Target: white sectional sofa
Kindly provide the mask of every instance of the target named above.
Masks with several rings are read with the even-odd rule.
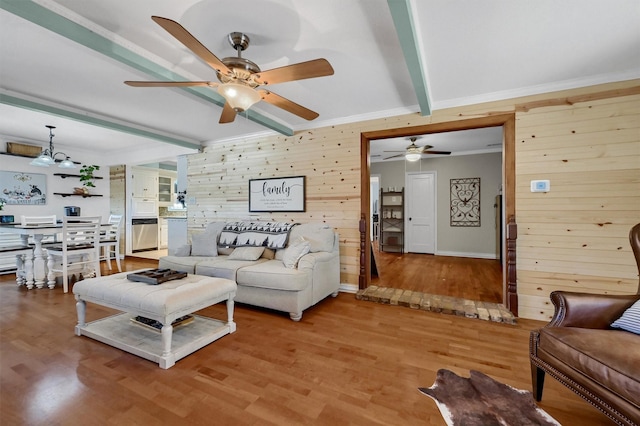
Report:
[[[261,307],[287,312],[292,320],[299,321],[304,310],[314,305],[328,296],[337,296],[340,284],[339,236],[332,228],[322,223],[312,223],[296,225],[291,228],[285,245],[282,239],[274,245],[284,245],[283,248],[272,249],[263,247],[247,246],[230,247],[230,237],[224,229],[226,224],[228,230],[230,223],[216,222],[208,225],[204,232],[192,235],[191,245],[181,247],[159,260],[159,267],[188,272],[194,274],[231,279],[238,285],[235,301]],[[249,222],[233,222],[237,224],[249,225]],[[246,237],[241,244],[247,244]]]

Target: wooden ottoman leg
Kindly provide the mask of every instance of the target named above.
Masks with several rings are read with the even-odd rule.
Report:
[[[227,299],[226,303],[227,307],[227,317],[228,315],[227,324],[229,327],[229,333],[232,333],[236,331],[236,325],[234,321],[233,322],[234,308],[234,303],[233,296],[231,296]]]
[[[86,315],[86,302],[78,297],[77,296],[76,309],[77,309],[78,323],[75,328],[75,333],[77,336],[81,336],[81,329],[86,325],[85,321]]]
[[[171,353],[172,339],[173,326],[169,323],[170,324],[164,324],[161,330],[162,342],[162,355],[160,358],[159,366],[164,369],[168,369],[175,364],[175,356]]]

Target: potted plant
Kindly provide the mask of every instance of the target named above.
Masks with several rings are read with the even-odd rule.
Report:
[[[94,172],[100,169],[100,166],[96,165],[83,165],[80,171],[80,182],[82,182],[83,188],[82,188],[84,193],[86,194],[90,193],[88,188],[95,187],[93,182],[95,178]]]

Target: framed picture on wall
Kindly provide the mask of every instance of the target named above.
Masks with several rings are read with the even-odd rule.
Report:
[[[305,212],[305,176],[295,176],[291,177],[260,179],[253,179],[249,180],[249,212]]]
[[[20,172],[4,171],[0,171],[0,198],[8,205],[41,205],[46,204],[46,174],[41,174]]]

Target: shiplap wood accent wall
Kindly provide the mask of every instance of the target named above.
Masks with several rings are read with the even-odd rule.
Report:
[[[454,121],[504,113],[516,113],[516,217],[519,228],[517,273],[520,317],[547,320],[553,312],[547,298],[550,292],[558,289],[613,293],[635,293],[638,286],[638,273],[628,241],[629,228],[640,221],[640,80],[623,82],[435,111],[429,118],[413,114],[302,131],[291,137],[273,135],[211,144],[201,153],[188,156],[188,198],[196,201],[188,206],[189,233],[200,231],[208,222],[241,219],[272,220],[301,222],[322,221],[335,228],[340,234],[341,282],[357,287],[359,266],[360,173],[360,133],[372,131]],[[299,175],[306,176],[307,193],[305,213],[248,214],[248,179]],[[545,194],[529,192],[530,179],[551,179],[551,192]]]

